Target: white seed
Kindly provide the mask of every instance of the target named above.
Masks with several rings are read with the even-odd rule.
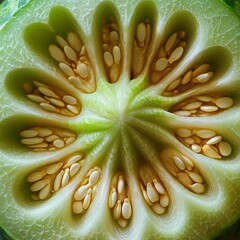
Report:
[[[136,34],[137,41],[138,41],[140,46],[142,47],[144,46],[144,42],[147,36],[147,29],[145,24],[143,23],[139,23],[137,27]]]
[[[71,111],[72,113],[77,114],[79,113],[79,110],[76,106],[70,105],[68,103],[67,108],[67,109]]]
[[[76,97],[75,99],[73,96],[68,95],[64,95],[63,98],[62,98],[65,103],[72,105],[76,105],[77,103]]]
[[[74,142],[75,140],[75,138],[74,137],[70,137],[65,141],[66,145],[68,145]]]
[[[218,153],[217,149],[215,148],[211,145],[209,145],[205,144],[202,148],[204,155],[211,158],[217,159],[221,159],[221,157]]]
[[[189,177],[195,182],[198,183],[202,183],[203,181],[203,179],[198,173],[194,172],[190,171],[192,172],[188,172]]]
[[[57,108],[52,105],[45,103],[41,103],[40,106],[45,110],[51,112],[57,112],[58,114],[59,110]]]
[[[205,106],[201,106],[200,109],[201,110],[204,112],[214,112],[218,110],[218,107],[217,106],[209,105],[203,105]]]
[[[59,97],[55,92],[48,88],[44,87],[38,87],[39,92],[46,96],[56,98],[58,99]]]
[[[215,101],[216,105],[220,108],[224,109],[229,108],[233,105],[233,100],[229,97],[220,97],[222,98],[217,98]]]
[[[175,165],[181,170],[185,170],[185,164],[184,163],[179,157],[175,156],[173,157]]]
[[[222,137],[220,136],[216,136],[212,138],[207,141],[206,144],[211,145],[213,145],[219,143],[222,139]]]
[[[160,199],[160,203],[162,207],[166,208],[169,204],[169,198],[167,194],[165,194],[161,196]]]
[[[173,33],[168,39],[165,45],[165,48],[166,52],[169,52],[174,46],[176,42],[177,38],[177,33]]]
[[[207,82],[212,78],[213,74],[212,72],[206,72],[208,73],[204,73],[199,75],[194,78],[196,81],[197,82],[202,83],[206,83]]]
[[[150,200],[148,196],[146,191],[145,190],[144,186],[141,184],[141,189],[143,197],[146,202],[149,206],[152,206],[153,204]]]
[[[192,144],[191,147],[192,151],[197,152],[195,153],[200,153],[202,149],[201,149],[200,145],[196,144]]]
[[[61,62],[66,62],[66,57],[64,53],[60,48],[55,45],[50,45],[49,47],[49,51],[51,55],[56,61]]]
[[[33,138],[24,138],[21,140],[21,144],[22,143],[25,145],[31,145],[38,144],[43,142],[43,138],[35,137]]]
[[[57,148],[63,148],[65,145],[64,141],[60,139],[57,139],[53,141],[53,145]]]
[[[192,144],[194,144],[194,139],[191,137],[186,137],[188,138],[184,138],[184,142],[191,145]]]
[[[68,58],[76,63],[77,63],[77,55],[75,51],[74,52],[74,48],[73,50],[70,46],[66,46],[65,45],[64,50],[65,53]]]
[[[52,104],[58,107],[64,107],[65,106],[64,102],[58,99],[52,98],[47,98],[47,100],[49,100],[51,104]]]
[[[113,57],[111,53],[107,51],[105,52],[104,53],[104,60],[107,66],[110,67],[112,66],[114,61],[113,62]]]
[[[84,199],[83,202],[83,209],[88,209],[90,205],[91,201],[91,198],[92,190],[93,189],[89,188],[87,194]]]
[[[67,161],[63,168],[69,167],[73,164],[81,160],[82,158],[83,160],[83,155],[81,154],[76,154],[78,155],[71,156]]]
[[[212,130],[206,129],[200,129],[202,130],[198,130],[195,132],[195,136],[196,135],[201,138],[204,139],[208,139],[213,137],[216,136],[216,132]]]
[[[179,79],[176,80],[169,84],[167,88],[166,87],[165,91],[170,92],[177,88],[179,85],[181,81],[180,77]]]
[[[168,60],[169,63],[171,64],[176,61],[180,59],[183,54],[184,50],[184,48],[180,46],[181,47],[177,47],[171,54]]]
[[[117,191],[120,195],[124,190],[125,188],[124,184],[125,186],[124,182],[123,177],[121,174],[118,179],[117,187]]]
[[[29,138],[36,137],[38,135],[38,131],[30,129],[28,130],[24,130],[20,132],[20,136],[25,138]]]
[[[153,179],[153,182],[155,189],[159,192],[157,193],[164,194],[165,192],[164,188],[161,183],[156,180],[158,179]]]
[[[205,190],[204,185],[200,183],[195,183],[189,186],[192,191],[198,194],[200,194],[204,192]]]
[[[66,186],[69,182],[70,180],[69,169],[67,169],[69,168],[65,169],[61,184],[62,187]]]
[[[191,112],[189,111],[176,111],[174,112],[173,113],[180,116],[190,116],[191,114]]]
[[[149,181],[147,184],[146,192],[147,191],[148,198],[149,198],[152,203],[153,201],[153,203],[158,201],[159,199],[159,195],[155,188],[153,186]]]
[[[51,129],[45,128],[39,128],[37,131],[39,132],[39,136],[42,137],[47,137],[51,135],[52,135],[53,131]]]
[[[199,101],[196,101],[194,102],[189,103],[181,108],[184,110],[189,110],[198,109],[202,104],[203,103]]]
[[[47,174],[54,174],[62,167],[63,163],[61,162],[57,163],[56,163],[48,166],[46,170]]]
[[[192,70],[189,70],[183,77],[181,80],[181,84],[184,85],[185,85],[191,80],[192,76]]]
[[[75,192],[74,197],[75,200],[78,201],[82,200],[86,195],[88,191],[88,189],[89,189],[87,185],[82,185],[84,186],[79,187],[77,191]]]
[[[89,179],[89,184],[91,185],[95,185],[99,179],[100,178],[100,174],[99,171],[95,170],[97,171],[93,171],[90,176]]]
[[[35,182],[43,178],[47,173],[44,171],[36,171],[38,172],[34,172],[29,175],[28,174],[27,181],[30,182]]]
[[[113,210],[113,218],[116,220],[120,219],[121,215],[121,202],[122,201],[118,200]]]
[[[73,212],[77,214],[78,214],[82,213],[83,209],[82,202],[80,201],[78,202],[74,202],[73,205]]]
[[[58,43],[61,47],[61,48],[65,48],[63,47],[69,44],[65,41],[65,39],[58,35],[57,34],[56,39]]]
[[[48,184],[49,184],[49,180],[47,179],[42,179],[44,180],[40,180],[32,184],[30,188],[31,191],[36,192],[42,189]]]
[[[64,172],[62,169],[57,175],[54,181],[54,188],[53,186],[54,191],[58,191],[60,189],[61,185],[61,183]]]
[[[193,73],[193,77],[195,77],[206,72],[210,69],[210,65],[208,64],[203,64],[201,65],[194,70]]]
[[[178,129],[177,128],[176,133],[177,135],[184,138],[189,137],[192,135],[192,134],[191,130],[182,128]]]
[[[27,97],[31,100],[38,103],[48,103],[48,101],[47,101],[42,97],[38,95],[34,94],[28,94]]]
[[[221,141],[218,146],[220,154],[223,156],[225,156],[225,157],[230,155],[232,151],[232,148],[230,144],[224,141]]]
[[[155,70],[160,72],[161,71],[162,71],[166,68],[168,64],[168,60],[165,58],[161,58],[157,60],[155,64]]]
[[[67,36],[67,40],[69,45],[75,50],[78,52],[81,50],[82,45],[81,41],[79,37],[76,33],[72,32],[69,32]]]
[[[128,219],[131,217],[132,213],[132,208],[130,202],[128,198],[126,198],[125,197],[124,202],[122,206],[122,214],[123,218]]]
[[[194,166],[192,161],[190,159],[183,155],[181,155],[181,157],[184,162],[187,169],[187,170],[191,171],[193,167]]]
[[[113,49],[113,55],[114,63],[119,64],[121,59],[121,52],[119,47],[118,46],[114,46]]]
[[[50,189],[50,184],[47,184],[46,186],[39,191],[39,199],[43,200],[47,198],[48,198],[49,194],[50,196],[51,187]]]
[[[117,193],[115,188],[111,189],[111,193],[110,191],[108,202],[109,208],[113,208],[117,202]]]
[[[165,212],[165,208],[164,208],[159,204],[161,203],[156,202],[158,203],[154,203],[152,206],[153,211],[158,214],[160,215],[164,213]]]
[[[51,135],[45,138],[46,141],[48,142],[52,142],[57,139],[59,138],[59,136],[52,134],[54,135]]]
[[[79,170],[81,167],[79,163],[75,163],[71,165],[70,170],[70,177],[73,177],[75,174],[76,176],[76,174]]]
[[[59,67],[66,76],[75,76],[73,69],[71,67],[64,63],[60,63],[59,66]]]
[[[87,65],[83,63],[79,63],[77,66],[77,71],[80,77],[84,79],[86,79],[88,77],[89,73],[89,71]]]

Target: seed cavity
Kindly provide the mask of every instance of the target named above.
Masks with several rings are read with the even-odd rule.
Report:
[[[156,173],[150,166],[146,165],[142,165],[139,170],[140,186],[141,191],[144,199],[146,203],[150,206],[154,213],[160,215],[164,213],[168,207],[170,203],[169,195],[168,194],[166,189],[164,185],[160,180]]]
[[[76,140],[76,136],[75,133],[65,129],[55,128],[53,127],[37,126],[36,127],[32,127],[21,131],[20,136],[22,137],[21,142],[22,144],[36,152],[53,151],[63,148],[68,145],[72,143]]]
[[[141,22],[137,24],[134,37],[133,39],[132,52],[131,74],[132,79],[136,78],[142,71],[144,67],[146,60],[147,54],[149,47],[152,34],[151,31],[152,28],[149,19],[146,19],[145,22]]]
[[[61,161],[51,164],[47,165],[38,169],[27,176],[27,182],[31,183],[30,190],[33,192],[32,197],[35,200],[44,200],[50,197],[53,193],[58,191],[69,183],[75,175],[79,172],[82,167],[84,163],[84,154],[79,152],[65,158],[59,160]]]
[[[111,210],[112,208],[112,215],[114,219],[114,221],[115,219],[122,228],[126,227],[132,215],[132,205],[129,188],[125,174],[122,172],[116,172],[114,176],[111,181],[110,189],[108,199],[108,205]]]
[[[108,21],[104,21],[102,28],[102,45],[103,59],[106,73],[109,80],[109,82],[114,83],[118,81],[120,74],[122,66],[122,50],[121,39],[119,29],[119,27],[114,18],[111,16]]]
[[[178,182],[192,192],[198,194],[202,194],[206,191],[206,186],[204,178],[199,170],[192,160],[186,156],[174,149],[166,149],[162,151],[161,155],[161,159],[163,163],[166,168],[178,181]]]
[[[170,72],[172,71],[175,66],[179,63],[182,58],[183,57],[186,46],[186,35],[185,31],[174,32],[171,36],[169,36],[165,42],[160,48],[157,53],[156,57],[155,57],[151,66],[150,80],[152,84],[158,83],[158,82]],[[181,80],[179,80],[172,85],[175,85],[170,87],[167,89],[171,92],[177,88],[180,83]]]
[[[65,39],[57,34],[56,39],[57,45],[51,44],[48,49],[50,54],[54,60],[58,61],[59,68],[73,86],[82,91],[88,93],[94,92],[96,87],[94,71],[91,63],[89,59],[87,51],[85,46],[82,42],[78,34],[74,32],[69,32]]]
[[[101,178],[102,171],[100,167],[98,166],[94,166],[94,167],[90,169],[84,177],[80,185],[75,192],[73,197],[72,204],[72,210],[74,214],[83,214],[90,206],[95,196],[97,188],[100,182]]]
[[[206,63],[203,64],[199,65],[198,65],[187,71],[180,77],[176,80],[175,80],[167,86],[163,93],[163,96],[174,96],[181,93],[186,91],[192,88],[196,85],[205,83],[209,82],[212,78],[213,76],[213,72],[210,65]],[[178,56],[177,54],[181,55],[180,54],[181,50],[179,49],[177,53],[174,55]],[[177,82],[179,84],[173,84],[174,82],[176,83]]]
[[[210,158],[217,159],[222,159],[223,157],[227,157],[231,155],[232,151],[232,148],[230,144],[224,140],[223,141],[223,137],[213,130],[207,129],[190,129],[180,128],[175,131],[175,134],[178,140],[191,150],[196,153],[202,154]]]
[[[214,97],[203,95],[199,95],[201,96],[196,96],[192,98],[187,99],[178,104],[171,109],[169,111],[173,113],[180,116],[193,117],[203,117],[212,116],[232,107],[233,105],[233,99],[229,97]]]
[[[55,113],[70,117],[76,116],[80,113],[81,109],[80,103],[78,102],[76,98],[55,87],[51,87],[48,85],[42,82],[38,81],[34,81],[32,82],[26,82],[23,84],[23,88],[26,94],[27,98],[36,103],[40,105],[40,107],[46,111]],[[71,110],[71,108],[74,108],[74,111]],[[70,108],[67,106],[71,106]]]

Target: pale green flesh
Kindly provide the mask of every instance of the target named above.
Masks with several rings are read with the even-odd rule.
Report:
[[[218,1],[159,1],[139,4],[136,0],[127,2],[119,0],[114,1],[107,10],[103,7],[109,4],[93,1],[80,3],[76,0],[66,1],[59,0],[49,1],[33,1],[16,15],[0,32],[0,104],[0,167],[0,225],[15,239],[185,239],[208,239],[233,222],[240,215],[240,159],[239,154],[240,120],[239,104],[240,52],[240,21]],[[162,92],[169,80],[168,78],[156,85],[149,86],[147,71],[131,82],[129,78],[131,43],[131,38],[139,18],[145,17],[143,11],[144,7],[152,13],[150,17],[156,27],[152,37],[158,41],[157,36],[166,35],[168,29],[175,26],[173,19],[166,25],[168,19],[173,15],[187,11],[192,14],[183,14],[190,37],[190,46],[183,60],[174,70],[176,74],[182,72],[188,65],[206,58],[213,61],[219,75],[217,80],[198,89],[201,94],[223,92],[229,93],[236,103],[231,109],[216,116],[203,118],[183,118],[169,113],[168,109],[188,96],[188,94],[171,98],[161,96],[158,92]],[[50,9],[58,4],[69,9],[79,25],[73,27],[79,30],[89,52],[90,58],[95,64],[97,80],[97,91],[91,94],[84,94],[79,91],[75,91],[82,104],[83,110],[77,118],[68,118],[42,111],[24,98],[20,83],[30,74],[28,69],[39,71],[35,76],[43,76],[50,81],[60,84],[66,91],[72,91],[72,87],[64,82],[64,77],[47,54],[38,55],[43,49],[44,44],[35,46],[24,43],[23,38],[29,43],[34,36],[27,33],[23,36],[24,28],[31,23],[46,24],[50,21],[57,28],[53,17],[48,20]],[[76,216],[71,213],[71,206],[73,191],[79,184],[84,173],[80,173],[70,184],[43,202],[33,201],[29,196],[25,179],[26,175],[37,168],[79,150],[84,152],[88,161],[85,170],[96,164],[102,166],[103,176],[96,196],[90,208],[84,215]],[[117,83],[111,84],[106,82],[98,41],[100,20],[109,13],[109,9],[114,13],[120,24],[124,41],[124,58],[121,78]],[[234,151],[230,156],[219,161],[196,154],[185,148],[173,135],[174,130],[183,126],[194,127],[208,127],[217,131],[230,141]],[[65,149],[52,153],[31,153],[19,143],[19,131],[27,125],[42,122],[48,125],[70,129],[79,135],[77,141]],[[191,156],[205,175],[210,189],[202,195],[194,194],[182,186],[168,173],[159,160],[159,153],[167,146],[176,148]],[[167,213],[159,216],[154,214],[143,200],[138,184],[138,166],[142,163],[147,163],[153,166],[166,184],[171,198],[171,206]],[[122,168],[126,171],[132,196],[133,216],[126,229],[119,227],[113,219],[107,204],[110,180],[115,171]],[[70,30],[65,26],[62,31]],[[195,95],[190,92],[189,96]]]

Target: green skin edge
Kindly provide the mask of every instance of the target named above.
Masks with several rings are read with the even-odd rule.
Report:
[[[209,239],[223,240],[232,239],[239,239],[239,222],[240,212],[235,208],[236,213],[229,216],[229,219],[224,218],[225,224],[219,225],[220,229],[216,232],[212,232],[212,234]],[[18,20],[24,17],[24,13],[29,9],[31,10],[35,7],[39,5],[37,0],[31,0],[26,6],[13,15],[13,13],[15,10],[10,13],[11,17],[0,32],[0,45],[2,44],[1,37],[11,33],[11,28],[14,28],[15,24],[21,22]],[[0,228],[0,239],[6,240],[11,239],[16,239],[18,226],[19,225],[13,226],[17,229],[14,233],[10,232],[8,226],[10,223],[8,219],[5,223],[3,212],[1,211],[4,207],[7,202],[5,198],[5,201],[1,196],[2,192],[0,191],[0,214],[0,224],[3,228]],[[226,10],[226,14],[229,14],[235,25],[235,31],[237,28],[240,32],[240,20],[238,25],[237,22],[237,16],[234,16],[233,12],[240,16],[240,5],[239,1],[232,1],[227,0],[223,1],[227,4]],[[233,166],[228,166],[228,171],[232,174],[232,178],[235,178],[235,182],[234,185],[238,188],[234,190],[239,193],[240,187],[240,169],[239,158],[238,163]],[[8,100],[11,99],[6,92],[4,86],[4,77],[7,72],[5,69],[2,73],[2,70],[0,66],[0,89],[4,89],[0,95],[0,101],[3,106],[5,106]],[[240,118],[240,114],[238,113],[233,118],[229,118],[226,124],[230,126],[228,129],[227,125],[224,129],[227,131],[227,129],[231,131],[237,131],[238,140],[240,135],[239,131],[240,127],[240,122],[236,120]],[[9,116],[20,113],[20,110],[14,110],[14,102],[10,104],[9,108],[0,107],[0,120],[7,118]],[[240,72],[236,70],[236,66],[233,66],[234,77],[236,77],[236,79],[240,79]],[[240,51],[233,47],[238,62],[240,62]],[[4,55],[3,51],[0,47],[0,62],[2,64]],[[223,3],[218,3],[217,0],[210,4],[212,4],[224,8]],[[233,182],[226,179],[226,186],[230,185],[230,190],[233,186]],[[239,194],[235,193],[234,197],[238,197],[236,204],[240,205],[240,199]],[[16,67],[20,61],[16,59],[13,62],[13,67]],[[183,236],[188,236],[187,230],[192,234],[194,233],[187,228]],[[211,38],[207,44],[208,45],[214,44],[214,40]],[[93,239],[103,239],[101,238],[96,238],[97,232],[92,235]],[[146,227],[146,232],[151,231],[151,227]],[[45,24],[47,21],[47,14],[44,19],[42,19]],[[239,88],[239,83],[238,85],[236,81],[232,84]],[[0,153],[0,158],[4,159],[4,153]],[[231,196],[228,200],[229,203],[234,200]],[[198,208],[194,209],[195,207],[193,203],[192,209],[198,211]],[[5,177],[0,173],[0,180]],[[222,27],[227,31],[226,24]],[[196,230],[199,229],[200,225],[196,225]],[[57,0],[53,2],[59,3],[61,0]],[[182,237],[183,240],[192,238],[186,238]],[[240,40],[238,36],[238,43],[240,43]],[[228,45],[231,45],[231,41],[229,41]],[[2,188],[7,189],[2,184]],[[48,1],[43,1],[45,6],[46,2]],[[32,22],[38,22],[37,18],[36,20]],[[28,53],[30,59],[31,58],[30,53]],[[0,166],[3,160],[0,160]],[[217,220],[217,217],[212,219]],[[3,164],[4,168],[7,166]],[[207,215],[205,212],[205,218]],[[204,231],[204,228],[200,230]],[[210,11],[209,9],[205,11]],[[231,35],[231,32],[228,34]],[[201,236],[201,233],[198,234]],[[234,233],[234,236],[231,234]],[[231,49],[231,47],[227,46]],[[15,49],[15,53],[17,52]],[[1,8],[0,11],[1,14]],[[1,184],[0,187],[1,190]]]

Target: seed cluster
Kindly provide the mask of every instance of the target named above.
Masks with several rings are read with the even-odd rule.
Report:
[[[77,88],[86,93],[90,93],[95,91],[95,78],[92,66],[89,59],[86,47],[82,42],[78,34],[74,32],[69,32],[67,35],[66,40],[62,37],[58,35],[56,37],[57,45],[54,44],[50,45],[48,49],[51,56],[59,63],[59,67],[62,72],[67,76],[69,82]]]
[[[93,169],[92,167],[84,177],[84,179],[81,183],[77,190],[75,191],[72,204],[72,209],[73,213],[77,214],[81,214],[85,212],[90,206],[95,196],[96,191],[101,178],[101,168],[97,166],[93,167]]]
[[[62,115],[71,117],[79,114],[81,109],[80,105],[76,98],[71,95],[67,94],[63,91],[57,88],[53,87],[51,87],[48,85],[39,81],[34,81],[32,82],[26,82],[23,84],[23,88],[25,92],[27,95],[28,99],[39,104],[41,108],[49,112],[57,113]]]
[[[151,38],[151,27],[149,19],[146,19],[145,23],[143,22],[142,22],[137,25],[135,35],[133,40],[132,53],[132,57],[131,70],[132,78],[135,78],[140,74],[144,67],[146,60],[147,55],[147,51],[148,51]]]
[[[127,224],[132,215],[132,207],[129,189],[126,178],[125,174],[121,172],[117,172],[112,179],[111,184],[108,202],[108,206],[112,209],[113,218],[116,220],[121,227],[126,227]]]
[[[147,165],[143,165],[142,167],[141,165],[139,172],[140,182],[140,186],[143,197],[145,201],[151,208],[155,213],[159,215],[163,214],[170,203],[170,200],[167,192],[163,184],[159,179],[156,173],[152,168]]]
[[[177,115],[181,116],[190,117],[196,117],[194,116],[200,117],[211,116],[223,111],[233,106],[233,99],[229,97],[220,97],[200,96],[196,96],[196,97],[185,100],[176,106],[173,107],[171,111],[172,112]]]
[[[23,144],[34,151],[38,152],[49,151],[54,151],[58,149],[60,149],[72,143],[76,140],[76,135],[72,132],[68,130],[59,128],[49,127],[35,126],[37,127],[32,127],[21,131],[20,136],[22,137],[21,142]]]
[[[213,73],[209,64],[202,64],[202,65],[192,68],[194,69],[189,70],[185,73],[179,78],[170,83],[165,90],[163,94],[165,96],[173,96],[183,92],[193,87],[197,84],[202,84],[207,82],[211,80],[213,76]]]
[[[103,25],[102,30],[102,43],[103,57],[106,71],[109,81],[113,83],[117,81],[119,77],[121,69],[122,62],[122,58],[121,41],[119,31],[119,27],[115,21],[113,17],[109,17],[109,22],[105,22]]]
[[[184,186],[191,191],[197,194],[201,194],[205,192],[206,187],[204,183],[204,179],[200,172],[196,166],[194,166],[194,162],[189,158],[185,156],[177,151],[173,149],[165,149],[161,154],[161,156],[163,163],[169,172]]]
[[[32,173],[27,176],[27,182],[31,183],[30,190],[33,192],[32,197],[35,200],[42,200],[46,199],[50,197],[52,193],[56,192],[68,184],[71,180],[79,171],[84,163],[83,154],[81,153],[75,153],[75,154],[65,159],[61,159],[59,162],[45,166]]]
[[[222,136],[218,135],[215,131],[208,129],[190,129],[180,128],[176,130],[175,134],[179,141],[189,148],[194,152],[202,154],[210,158],[217,159],[222,159],[222,157],[226,157],[230,155],[232,151],[232,148],[230,144],[222,139]]]
[[[186,34],[184,31],[180,31],[172,34],[167,40],[164,45],[164,46],[161,47],[156,56],[151,67],[151,69],[150,82],[154,84],[158,82],[167,74],[172,71],[174,67],[178,64],[184,53],[185,48],[187,43],[184,39]]]

